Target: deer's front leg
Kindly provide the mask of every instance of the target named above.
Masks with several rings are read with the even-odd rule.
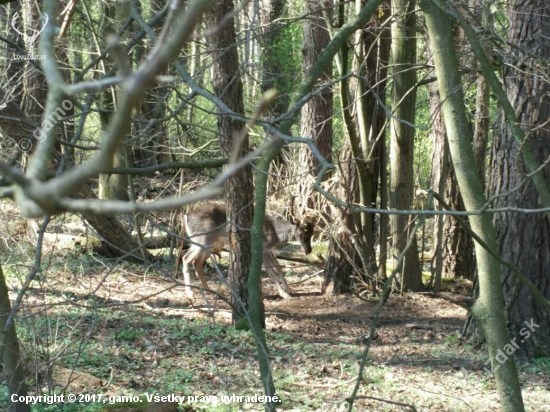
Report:
[[[274,256],[271,251],[266,251],[263,256],[264,266],[268,274],[276,286],[279,294],[283,298],[290,298],[292,294],[292,291],[288,285],[281,270],[280,265]]]

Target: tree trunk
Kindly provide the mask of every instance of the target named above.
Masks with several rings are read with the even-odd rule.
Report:
[[[462,276],[467,279],[473,279],[475,271],[474,241],[452,216],[440,216],[434,218],[434,227],[436,232],[435,263],[436,280],[433,291],[439,291],[441,277],[450,278]],[[453,210],[461,211],[465,210],[464,204],[448,154],[445,141],[446,137],[442,113],[440,113],[441,101],[439,97],[439,91],[436,83],[430,83],[430,100],[431,116],[434,120],[433,128],[434,144],[434,149],[432,161],[432,187],[442,195]]]
[[[463,277],[467,279],[473,279],[475,271],[474,243],[472,238],[452,216],[446,216],[444,222],[442,252],[443,256],[442,269],[442,276],[448,278],[459,277]],[[451,166],[447,175],[444,196],[451,208],[458,211],[464,211],[465,207],[454,170]],[[467,223],[469,219],[464,219]]]
[[[257,247],[262,241],[266,201],[266,193],[269,167],[271,163],[281,150],[283,143],[279,141],[266,151],[256,163],[255,197],[254,201],[255,209],[253,222],[252,237],[255,247],[250,271],[249,284],[251,290],[259,289],[262,260],[261,250]],[[383,0],[372,0],[366,3],[354,20],[341,29],[331,41],[331,47],[327,47],[310,71],[293,93],[289,106],[299,105],[301,100],[312,91],[315,83],[332,63],[338,50],[342,49],[343,45],[355,31],[365,26],[370,18],[376,11]],[[260,374],[266,395],[271,396],[275,393],[275,390],[267,356],[267,350],[265,342],[265,335],[262,329],[254,326],[257,345],[257,350],[260,366]],[[289,117],[281,122],[279,129],[283,134],[288,134],[295,121],[294,117]],[[257,306],[251,303],[250,316],[255,326],[258,315]],[[277,406],[273,403],[266,403],[266,409],[273,412]],[[251,302],[258,297],[250,295]]]
[[[385,113],[377,99],[385,102],[385,90],[391,38],[389,32],[381,28],[381,24],[389,15],[389,4],[380,7],[376,15],[372,17],[367,29],[356,33],[356,46],[354,51],[353,70],[360,77],[365,77],[368,84],[374,85],[372,91],[368,91],[364,80],[356,80],[351,87],[349,79],[343,79],[340,86],[340,97],[343,116],[346,128],[347,143],[342,151],[342,157],[339,162],[342,182],[336,193],[339,198],[374,207],[376,203],[379,171],[381,162],[380,158],[385,156]],[[349,292],[355,284],[354,277],[360,278],[373,289],[377,272],[376,267],[374,215],[365,213],[356,216],[339,207],[332,207],[333,224],[325,272],[325,286],[334,279],[334,293]],[[347,74],[349,47],[346,43],[342,48],[338,62],[339,76]],[[339,9],[339,26],[344,25],[344,9],[342,5]],[[381,262],[385,262],[386,257],[385,242],[381,242]],[[386,239],[384,228],[385,219],[381,223],[381,239]],[[363,2],[359,0],[356,4],[357,12],[361,9]],[[355,89],[352,94],[350,88]],[[356,171],[351,170],[352,165]]]
[[[446,138],[445,127],[441,110],[441,100],[439,94],[439,89],[436,82],[432,82],[429,86],[430,117],[433,121],[432,130],[433,141],[432,174],[431,178],[432,184],[432,188],[444,197],[445,184],[450,166],[449,150]],[[450,218],[449,216],[437,215],[433,217],[434,227],[434,260],[432,264],[433,275],[435,275],[434,285],[430,285],[435,293],[439,293],[441,286],[441,280],[443,276],[443,244],[444,240],[443,233],[445,221]],[[438,210],[443,210],[442,204],[438,204]],[[429,62],[433,65],[433,57],[430,57]]]
[[[349,293],[355,285],[354,277],[359,275],[363,266],[353,239],[356,235],[356,228],[359,224],[357,215],[352,214],[349,209],[336,205],[331,205],[331,214],[333,223],[331,227],[330,240],[324,272],[324,290],[328,285],[333,280],[333,294]],[[342,150],[340,162],[340,184],[336,191],[338,197],[349,202],[354,202],[358,191],[358,172],[348,143]]]
[[[439,222],[443,221],[440,235],[436,235],[436,258],[435,269],[437,276],[449,278],[462,276],[467,279],[473,279],[475,274],[475,262],[474,243],[471,237],[457,222],[452,216],[436,216],[434,220],[436,230],[440,231]],[[435,143],[433,161],[433,188],[442,195],[453,210],[461,211],[465,210],[463,201],[456,180],[454,171],[451,166],[442,178],[442,168],[449,166],[449,163],[442,164],[440,156],[444,138],[441,129],[443,120],[442,115],[434,115],[440,106],[436,83],[430,83],[430,104],[434,121],[434,139]],[[468,83],[476,81],[477,87],[473,145],[477,168],[483,187],[485,183],[485,168],[489,121],[489,87],[484,75],[474,70],[466,81]],[[491,13],[486,6],[478,4],[483,0],[470,0],[470,5],[476,9],[482,17],[483,24],[480,29],[487,31],[491,30]],[[461,58],[461,64],[465,67],[477,67],[477,61],[465,50]],[[467,43],[463,31],[456,30],[460,32],[458,44],[463,45]],[[439,290],[436,280],[435,291]]]
[[[390,5],[387,1],[373,17],[365,30],[358,32],[356,38],[357,45],[353,65],[353,70],[359,77],[367,79],[355,82],[355,96],[358,134],[360,149],[360,155],[356,158],[357,166],[363,168],[359,190],[359,202],[370,207],[375,207],[377,203],[379,170],[382,156],[385,151],[385,133],[386,113],[380,104],[385,104],[385,98],[391,39],[391,32],[381,26],[390,17]],[[362,248],[361,253],[365,256],[366,270],[369,283],[375,284],[373,279],[376,275],[375,228],[374,214],[362,213],[360,217],[360,224],[358,232]],[[381,234],[384,240],[381,244],[381,261],[386,259],[385,234]],[[387,215],[382,215],[381,225],[387,225]],[[357,11],[362,7],[363,1],[357,1]],[[370,90],[366,85],[372,85]]]
[[[285,113],[288,107],[289,97],[295,84],[285,74],[285,63],[281,60],[280,49],[285,40],[282,34],[285,26],[281,19],[283,17],[286,4],[286,0],[260,0],[260,26],[263,34],[258,38],[263,51],[262,58],[262,69],[263,73],[261,87],[262,93],[275,88],[279,93],[274,103],[268,110],[269,118],[277,118]],[[283,150],[274,160],[270,172],[279,177],[271,180],[269,189],[270,193],[285,191],[289,184],[293,184],[294,178],[291,164],[287,160]],[[285,144],[285,150],[289,146]]]
[[[10,401],[13,394],[19,397],[27,396],[26,371],[25,373],[14,321],[6,330],[6,325],[11,309],[7,286],[2,268],[0,263],[0,331],[2,332],[0,342],[0,353],[2,353],[3,372],[6,382]],[[8,412],[30,412],[30,403],[24,402],[10,402]]]
[[[432,47],[441,99],[443,103],[442,107],[451,157],[459,186],[463,195],[464,202],[467,210],[478,210],[486,203],[480,179],[478,175],[471,140],[470,124],[467,118],[458,60],[450,28],[450,19],[436,7],[431,0],[422,0],[421,5],[425,18]],[[511,341],[505,324],[504,303],[499,263],[480,245],[476,243],[477,266],[480,291],[479,298],[472,308],[472,313],[481,324],[488,343],[490,357],[493,363],[502,410],[506,412],[520,412],[524,410],[517,370],[513,357],[506,358],[497,366],[499,351],[507,351]],[[487,214],[470,216],[470,223],[473,230],[489,248],[496,250],[496,238],[491,216]]]
[[[129,186],[128,176],[124,174],[109,175],[107,174],[101,174],[99,178],[99,199],[129,200],[128,186]],[[104,23],[102,29],[102,36],[106,48],[108,39],[116,34],[116,29],[113,22],[124,20],[118,20],[124,13],[129,13],[129,3],[124,8],[119,4],[108,3],[103,3]],[[102,108],[100,115],[100,119],[102,127],[102,131],[105,131],[117,103],[116,94],[116,88],[113,86],[104,89],[101,96]],[[113,167],[131,167],[128,161],[128,155],[125,146],[119,145],[116,150],[113,159]],[[104,63],[104,72],[106,73],[113,67],[113,63]]]
[[[476,109],[474,123],[474,135],[473,142],[475,159],[482,185],[485,189],[486,179],[487,146],[488,142],[490,114],[490,88],[485,75],[482,73],[478,73],[476,83]],[[488,9],[486,0],[473,0],[476,12],[476,15],[481,14],[482,18],[482,22],[481,29],[491,32],[493,31],[493,12]],[[492,51],[487,49],[486,54]]]
[[[132,261],[144,261],[151,262],[154,260],[150,253],[139,245],[122,225],[115,216],[103,215],[99,215],[92,213],[82,213],[82,216],[98,234],[100,236],[102,243],[101,247],[95,249],[96,252],[109,257]],[[97,198],[88,184],[80,191],[79,196],[85,199]]]
[[[509,29],[509,40],[519,48],[510,48],[504,75],[508,98],[515,108],[520,123],[528,128],[529,137],[528,142],[539,163],[543,164],[550,157],[550,135],[545,125],[550,117],[550,86],[538,69],[538,62],[531,59],[531,53],[546,59],[550,57],[550,28],[547,23],[550,16],[550,4],[544,0],[523,1],[513,0],[508,3]],[[550,225],[547,217],[543,214],[510,213],[496,213],[494,220],[501,257],[516,264],[526,277],[536,285],[546,298],[550,300],[550,285],[548,281],[548,268],[550,264]],[[514,140],[501,112],[497,121],[499,126],[494,132],[488,188],[492,195],[510,193],[494,201],[494,207],[510,206],[527,209],[540,208],[540,200],[531,178],[526,180],[524,159],[519,153],[520,148]],[[508,318],[508,327],[512,335],[522,340],[515,355],[522,360],[550,356],[550,318],[546,310],[523,284],[519,283],[508,268],[502,267],[502,278]],[[526,327],[526,322],[533,322],[538,327],[528,338],[520,336],[520,330]],[[550,185],[550,172],[546,166],[540,173]],[[476,336],[472,325],[467,333],[467,339]]]
[[[167,136],[166,123],[164,122],[157,123],[151,126],[148,122],[163,118],[166,114],[166,110],[168,93],[168,88],[162,85],[147,90],[139,108],[140,115],[134,125],[134,136],[144,132],[147,127],[146,132],[133,148],[131,159],[133,160],[135,167],[146,167],[174,161],[170,149],[170,143]],[[144,42],[137,44],[134,48],[134,60],[140,62],[145,54],[148,50],[144,50],[148,42]],[[157,14],[161,11],[161,4],[157,2],[151,2],[149,8],[149,15],[153,16]],[[141,12],[142,4],[137,1],[138,12]],[[137,34],[134,28],[129,35]]]
[[[250,230],[252,226],[253,206],[252,208],[254,190],[251,167],[247,167],[226,182],[227,219],[234,224],[228,225],[228,233],[230,252],[229,282],[232,289],[232,300],[236,308],[240,308],[243,304],[245,311],[248,307],[248,300],[247,281],[252,255]],[[233,17],[219,27],[227,15],[233,12],[234,6],[232,0],[217,0],[211,12],[207,15],[209,27],[218,28],[210,38],[210,42],[212,61],[212,81],[214,94],[236,113],[244,114],[243,87],[240,75],[236,36]],[[246,153],[250,147],[247,134],[242,141],[234,141],[235,136],[239,136],[244,125],[219,111],[218,118],[218,125],[220,148],[224,157],[229,157],[233,150],[236,143],[241,145],[240,155]],[[236,323],[240,317],[239,313],[233,311],[233,322]]]
[[[333,94],[331,87],[325,87],[320,93],[314,96],[302,107],[301,116],[301,136],[312,139],[321,155],[330,162],[332,149],[332,116]],[[330,37],[322,10],[325,6],[323,0],[305,0],[305,12],[307,16],[304,21],[303,34],[303,54],[302,63],[304,76],[308,75],[312,66],[318,61],[320,55],[330,41]],[[299,180],[299,189],[300,197],[297,203],[299,216],[305,214],[308,209],[316,209],[320,207],[319,199],[313,198],[312,179],[305,178]],[[302,172],[308,172],[315,178],[319,172],[319,164],[307,145],[300,145],[299,166]],[[315,86],[319,88],[330,79],[332,72],[331,66],[326,68]],[[324,179],[329,178],[328,174],[325,174]],[[326,13],[330,13],[330,9],[327,9]]]
[[[262,35],[259,39],[261,45],[264,52],[262,58],[263,74],[261,86],[262,93],[266,91],[274,88],[278,90],[280,94],[275,102],[269,111],[271,117],[275,118],[283,115],[288,107],[289,95],[291,89],[283,75],[285,69],[279,55],[273,52],[281,41],[280,35],[284,27],[282,22],[279,19],[283,17],[284,8],[286,3],[285,0],[261,0],[260,20],[260,24],[263,28]]]
[[[413,177],[414,141],[415,129],[403,122],[415,123],[416,87],[416,71],[413,66],[416,62],[416,20],[414,10],[415,3],[407,0],[392,0],[392,12],[396,18],[392,26],[392,53],[394,68],[392,100],[393,113],[395,117],[391,121],[391,142],[390,159],[391,165],[390,208],[398,210],[408,210],[412,208],[414,189]],[[403,285],[404,290],[419,291],[424,290],[416,241],[405,256],[403,279]],[[394,254],[398,255],[405,247],[413,220],[405,215],[390,215],[390,224],[393,240]]]
[[[386,28],[382,28],[380,23],[388,18],[391,12],[391,5],[389,0],[387,0],[381,7],[381,11],[376,17],[378,30],[371,34],[371,38],[375,36],[379,39],[378,48],[378,55],[376,67],[376,80],[377,84],[376,88],[378,96],[384,104],[386,101],[386,87],[390,53],[391,49],[391,29]],[[377,100],[375,104],[376,121],[376,125],[371,134],[373,138],[379,139],[378,161],[378,165],[380,184],[379,192],[380,202],[380,209],[386,210],[388,206],[388,171],[386,133],[385,134],[387,118],[385,110],[380,107],[380,103]],[[378,276],[381,281],[386,280],[387,260],[388,256],[387,249],[388,226],[389,218],[387,214],[380,215],[379,230],[379,263]]]

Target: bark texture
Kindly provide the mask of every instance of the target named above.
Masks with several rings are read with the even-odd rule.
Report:
[[[463,199],[467,210],[477,210],[487,202],[480,179],[478,175],[471,140],[470,122],[467,116],[458,59],[450,28],[450,19],[435,6],[433,0],[421,0],[421,6],[425,15],[425,19],[431,41],[441,99],[450,153],[459,186],[463,194]],[[500,364],[494,370],[502,410],[508,412],[520,412],[524,410],[520,385],[516,365],[511,357],[499,363],[498,355],[510,342],[510,336],[505,323],[504,300],[500,275],[500,265],[480,244],[476,243],[477,266],[480,292],[479,297],[471,310],[472,314],[481,325],[488,344],[489,353],[492,361]],[[491,216],[487,214],[469,216],[472,229],[489,248],[496,249],[496,235]]]
[[[333,93],[332,88],[323,86],[331,77],[332,71],[330,66],[325,69],[317,81],[316,88],[323,88],[321,92],[312,97],[301,109],[301,136],[312,139],[321,155],[330,162],[331,158],[333,133],[332,124]],[[308,75],[312,67],[318,60],[320,55],[330,41],[330,37],[323,14],[323,8],[331,5],[326,2],[320,0],[305,0],[305,12],[308,17],[304,20],[303,33],[303,50],[302,65],[304,75]],[[299,214],[305,214],[308,209],[316,209],[319,205],[320,196],[313,196],[312,185],[312,179],[300,179],[299,186],[300,198],[297,205]],[[299,167],[302,172],[308,172],[315,177],[319,172],[319,163],[306,145],[301,145],[299,156]],[[323,177],[328,179],[328,173]],[[330,13],[329,7],[326,13]]]
[[[505,66],[505,83],[508,97],[516,111],[520,123],[527,129],[528,141],[539,163],[543,164],[550,157],[550,133],[547,124],[550,114],[550,86],[538,62],[526,53],[550,58],[550,4],[543,0],[522,1],[513,0],[508,3],[508,15],[510,20],[509,35],[510,41],[519,46],[519,50],[510,49]],[[499,213],[494,218],[501,256],[517,265],[522,272],[536,285],[546,298],[550,299],[550,280],[548,270],[550,266],[550,227],[547,217],[543,214]],[[531,180],[526,178],[522,156],[517,154],[520,148],[514,140],[501,115],[495,135],[490,165],[489,189],[492,194],[510,193],[495,202],[494,207],[511,206],[528,209],[541,208],[539,197]],[[531,292],[516,280],[507,268],[502,267],[502,278],[510,332],[513,337],[520,337],[519,332],[531,321],[540,326],[527,340],[522,338],[516,355],[523,359],[550,356],[550,315],[533,297]],[[550,170],[547,165],[541,171],[546,183],[550,185]]]
[[[233,292],[232,299],[236,307],[241,307],[241,301],[247,309],[248,303],[247,281],[252,255],[250,229],[252,225],[253,208],[252,206],[254,189],[251,168],[247,167],[226,182],[226,193],[227,215],[228,220],[233,223],[228,226],[228,233],[230,252],[229,282]],[[213,60],[211,69],[214,94],[218,97],[235,112],[244,114],[243,92],[237,47],[235,27],[233,18],[229,19],[222,27],[218,27],[225,17],[233,11],[234,5],[232,0],[220,0],[215,2],[213,9],[207,16],[209,26],[218,28],[210,38],[211,55]],[[223,157],[228,157],[232,152],[235,144],[240,144],[241,155],[249,149],[248,135],[241,141],[236,142],[235,138],[245,125],[232,119],[224,113],[218,112],[218,121],[219,141]],[[233,316],[233,322],[239,321],[239,315],[234,311]]]
[[[351,213],[349,209],[335,205],[331,205],[331,214],[333,221],[331,228],[331,235],[324,272],[324,290],[332,280],[334,285],[333,294],[349,293],[355,284],[354,275],[361,273],[362,263],[353,241],[358,223],[358,216]],[[353,202],[357,196],[358,186],[358,179],[356,167],[349,145],[345,145],[342,151],[341,166],[341,181],[336,193],[339,198],[345,199],[349,202]]]
[[[263,73],[261,87],[262,93],[274,88],[280,93],[269,111],[268,117],[277,118],[285,113],[288,107],[290,96],[295,82],[288,78],[288,70],[285,66],[285,61],[281,59],[281,49],[284,45],[285,39],[282,35],[285,26],[282,20],[286,4],[286,0],[260,0],[260,23],[262,35],[258,39],[263,51],[262,59]],[[286,143],[284,149],[273,161],[270,171],[273,175],[277,175],[278,179],[271,179],[269,183],[269,193],[285,190],[289,184],[294,184],[292,165],[288,161],[285,153],[289,149]]]
[[[111,175],[102,173],[99,177],[99,198],[104,199],[129,200],[129,182],[128,175],[122,174]],[[103,3],[103,12],[105,16],[101,30],[105,48],[106,47],[107,39],[116,34],[115,22],[127,12],[126,8],[117,3]],[[116,109],[117,101],[116,87],[112,86],[104,89],[101,95],[101,111],[99,115],[102,127],[102,131],[106,131],[111,117]],[[129,161],[128,152],[124,146],[119,145],[116,149],[113,159],[113,167],[131,167]],[[112,62],[106,62],[104,66],[105,74],[114,67]]]
[[[353,70],[363,79],[356,81],[355,100],[355,109],[357,120],[357,128],[358,144],[360,155],[356,156],[357,167],[360,175],[359,190],[359,203],[372,207],[376,206],[378,195],[378,181],[384,179],[385,174],[381,173],[382,167],[386,167],[386,141],[385,137],[386,113],[382,107],[385,103],[386,88],[391,39],[391,31],[382,25],[390,16],[390,2],[385,2],[363,31],[358,33]],[[361,214],[359,230],[360,242],[366,265],[366,270],[369,282],[373,282],[376,276],[375,225],[374,214]],[[387,257],[387,215],[380,215],[380,260],[382,268],[381,273],[385,277],[385,261]],[[380,193],[380,208],[387,208],[387,189],[384,185],[385,192]]]
[[[392,25],[392,53],[394,69],[392,100],[393,113],[396,117],[391,120],[391,145],[390,156],[391,168],[390,205],[392,209],[404,210],[411,209],[414,192],[414,174],[413,165],[415,129],[404,122],[415,124],[416,87],[416,71],[413,67],[416,61],[416,20],[414,12],[415,3],[407,0],[392,0],[392,11],[397,18]],[[416,241],[405,256],[403,279],[403,286],[405,290],[418,291],[423,290],[420,266]],[[390,215],[390,224],[393,240],[394,254],[398,255],[406,245],[412,219],[405,215]]]
[[[378,176],[381,170],[380,163],[385,166],[385,113],[378,100],[385,102],[385,92],[391,37],[388,29],[382,27],[381,23],[389,16],[389,1],[382,6],[363,31],[358,31],[355,37],[356,42],[353,53],[353,72],[358,74],[361,79],[351,81],[344,79],[340,85],[340,99],[348,139],[343,149],[340,161],[341,185],[337,190],[337,196],[350,202],[356,202],[374,207],[377,202]],[[325,286],[334,278],[334,293],[348,292],[354,284],[354,274],[372,286],[375,282],[376,272],[375,235],[374,214],[353,215],[348,211],[331,205],[332,230],[325,273]],[[347,73],[349,47],[346,43],[342,48],[338,61],[339,75]],[[339,7],[339,26],[344,25],[345,15],[343,7]],[[381,262],[385,263],[386,253],[384,241],[381,245]],[[386,197],[381,194],[381,207],[386,207]],[[363,4],[359,1],[356,5],[358,11]],[[386,221],[381,221],[381,227],[385,228]],[[387,230],[380,237],[386,239]],[[372,85],[372,90],[368,89],[367,84]]]

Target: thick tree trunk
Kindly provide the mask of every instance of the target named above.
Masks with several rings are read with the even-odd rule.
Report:
[[[263,29],[259,40],[263,53],[262,58],[263,74],[261,86],[262,93],[275,88],[279,94],[276,100],[269,110],[269,118],[277,118],[285,113],[287,109],[291,92],[295,83],[284,75],[286,69],[285,62],[281,60],[280,52],[274,52],[282,46],[285,40],[281,35],[285,27],[282,19],[286,4],[286,0],[260,0],[260,25]],[[294,184],[292,165],[287,160],[283,150],[274,160],[270,172],[279,177],[270,180],[269,193],[284,191],[290,184]],[[285,144],[285,150],[289,146]]]
[[[331,158],[333,133],[332,128],[332,119],[333,93],[331,87],[325,87],[318,95],[314,96],[301,108],[301,136],[312,139],[321,155],[330,162]],[[327,5],[321,0],[305,0],[305,12],[308,17],[304,20],[303,33],[303,52],[302,63],[304,76],[308,75],[312,66],[318,61],[320,55],[330,41],[330,37],[323,14],[323,8]],[[299,179],[299,189],[300,197],[297,204],[299,214],[305,214],[308,209],[317,209],[320,205],[318,194],[313,197],[312,179]],[[315,178],[319,172],[319,163],[306,145],[300,145],[299,166],[302,172],[308,172]],[[323,87],[324,83],[330,79],[332,72],[331,67],[327,67],[319,78],[316,87]],[[324,179],[328,178],[329,174],[325,174]],[[326,11],[330,13],[330,9]]]
[[[478,174],[471,142],[471,133],[464,100],[457,56],[450,28],[450,19],[437,8],[431,0],[422,0],[421,5],[431,41],[440,93],[443,103],[442,107],[451,157],[459,186],[463,195],[466,210],[476,210],[481,208],[486,201]],[[480,244],[476,243],[477,266],[480,289],[479,298],[472,308],[472,313],[481,324],[488,343],[489,353],[493,364],[502,410],[506,412],[520,412],[524,410],[517,370],[513,357],[498,362],[499,351],[508,350],[511,340],[505,325],[504,304],[500,274],[500,265]],[[485,243],[489,248],[496,249],[496,238],[491,216],[487,214],[470,216],[470,222],[472,229]]]
[[[550,58],[550,28],[547,23],[550,18],[550,4],[544,0],[522,1],[515,0],[508,3],[509,27],[509,38],[519,49],[510,48],[504,75],[508,97],[516,111],[520,124],[526,125],[530,134],[528,142],[539,163],[543,164],[550,157],[550,135],[545,125],[550,117],[550,86],[538,66],[527,53],[538,55],[544,58]],[[548,274],[550,263],[550,223],[544,214],[498,213],[494,218],[501,257],[514,263],[545,296],[550,300],[550,285]],[[500,113],[497,128],[494,133],[488,188],[492,195],[510,193],[496,200],[493,207],[510,206],[527,209],[540,208],[540,200],[532,180],[526,178],[522,156],[518,153],[520,149],[505,122],[504,116]],[[528,360],[534,357],[550,357],[550,315],[523,284],[519,283],[508,268],[502,267],[502,278],[508,318],[508,326],[512,335],[522,340],[516,353],[520,359]],[[525,322],[532,322],[538,326],[528,338],[520,336],[520,330],[526,327]],[[546,167],[540,172],[550,186],[550,170]],[[475,331],[471,327],[467,337],[471,338]]]
[[[281,33],[284,27],[282,22],[279,19],[283,16],[286,0],[261,0],[260,23],[263,28],[262,35],[259,39],[264,51],[263,58],[263,74],[261,88],[262,92],[275,88],[280,94],[270,110],[270,117],[275,118],[284,114],[288,106],[290,87],[291,86],[283,76],[285,68],[283,63],[277,53],[272,52],[281,42]]]
[[[392,0],[392,11],[396,18],[392,26],[392,53],[394,68],[392,102],[393,113],[395,117],[391,122],[391,146],[390,157],[391,167],[390,208],[400,210],[408,210],[412,208],[412,204],[414,192],[413,170],[414,142],[415,129],[403,122],[415,123],[416,89],[416,71],[413,66],[416,62],[416,20],[414,12],[415,3],[407,0]],[[404,290],[418,291],[423,290],[422,279],[417,247],[415,242],[405,257],[403,279],[403,286]],[[393,240],[394,254],[398,255],[405,247],[412,222],[409,216],[403,215],[391,215],[390,224]]]
[[[232,300],[236,308],[240,308],[242,303],[248,309],[248,300],[247,282],[252,252],[250,230],[252,226],[253,206],[253,188],[252,169],[248,166],[232,178],[228,180],[225,187],[226,191],[227,217],[229,221],[234,223],[228,226],[228,233],[230,252],[229,282],[232,289]],[[243,87],[240,76],[236,37],[234,22],[232,18],[219,27],[220,23],[234,10],[233,0],[218,0],[207,17],[209,26],[218,28],[210,38],[210,43],[212,59],[212,82],[215,95],[235,112],[244,114]],[[225,114],[219,112],[218,119],[219,142],[223,156],[228,157],[232,152],[235,144],[234,137],[238,135],[244,127],[242,123],[235,121]],[[240,142],[236,142],[241,145],[241,155],[249,150],[248,135]],[[239,320],[239,313],[233,311],[233,323]]]

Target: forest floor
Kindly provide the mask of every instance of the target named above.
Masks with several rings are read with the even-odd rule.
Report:
[[[28,364],[55,365],[31,381],[34,390],[43,393],[55,386],[55,393],[89,394],[76,399],[97,401],[66,406],[63,410],[95,411],[104,402],[122,395],[145,396],[149,394],[197,396],[194,402],[184,404],[184,411],[260,411],[264,408],[251,397],[263,394],[259,377],[255,343],[249,331],[236,331],[231,325],[229,306],[212,294],[203,299],[197,291],[193,302],[189,300],[181,287],[169,277],[171,268],[144,271],[144,267],[125,263],[116,265],[87,251],[66,251],[46,262],[44,271],[32,285],[23,303],[25,318],[18,321],[19,333]],[[417,411],[500,411],[494,377],[484,371],[487,355],[460,342],[459,334],[466,317],[466,310],[452,302],[456,293],[446,292],[438,296],[427,294],[391,295],[381,312],[377,336],[370,349],[364,373],[357,395],[355,405],[357,411],[399,411],[414,410],[388,401],[415,406]],[[322,277],[310,275],[317,269],[287,264],[288,279],[296,296],[287,300],[279,299],[268,279],[264,279],[268,349],[276,388],[282,400],[281,411],[344,411],[357,381],[359,365],[377,301],[363,301],[353,296],[335,296],[331,293],[320,294]],[[528,411],[550,411],[550,362],[546,360],[519,367],[524,399]],[[18,288],[27,269],[12,261],[3,264],[12,292]],[[209,285],[227,297],[228,291],[217,282],[214,270],[208,270]],[[45,405],[32,410],[49,411],[62,410],[58,405]],[[462,282],[448,284],[464,293]],[[0,411],[6,399],[6,392],[0,392]]]

